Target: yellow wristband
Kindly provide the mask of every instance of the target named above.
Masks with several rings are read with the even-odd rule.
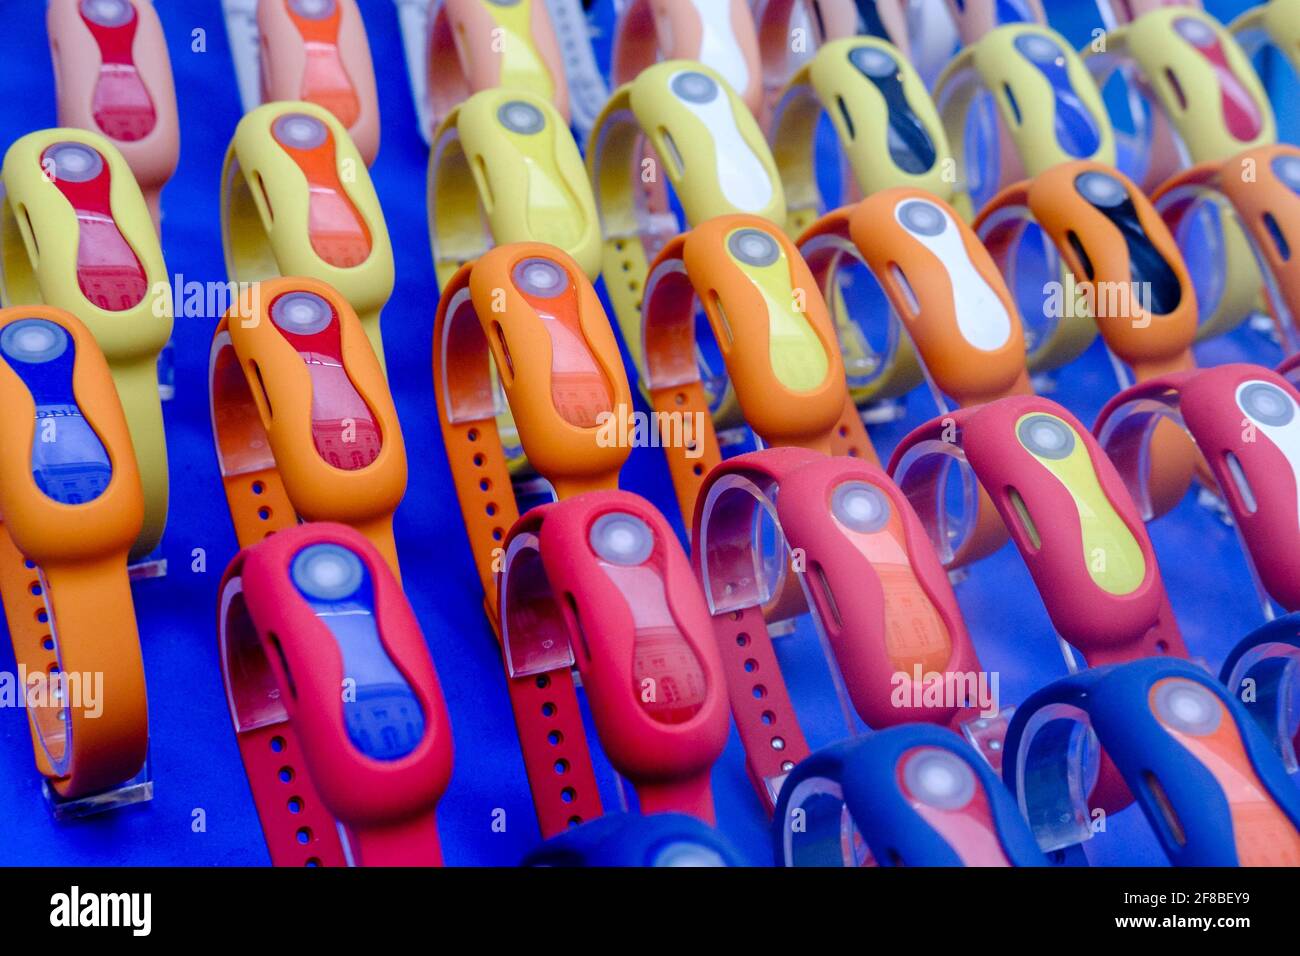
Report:
[[[784,228],[786,203],[775,163],[753,115],[738,96],[714,70],[692,61],[665,61],[645,70],[632,82],[615,91],[597,119],[586,152],[587,169],[594,187],[603,237],[602,273],[621,333],[645,390],[645,380],[640,310],[650,260],[680,229],[666,202],[665,179],[672,186],[690,226],[721,215],[745,213],[761,216]],[[725,393],[713,396],[711,403],[715,422],[730,424],[740,419],[734,396],[729,384]]]
[[[1026,176],[1033,177],[1062,162],[1084,159],[1114,165],[1115,145],[1112,128],[1099,92],[1080,59],[1061,35],[1046,27],[1032,24],[1015,24],[997,28],[960,52],[938,78],[933,94],[961,177],[977,207],[1001,188]],[[979,92],[987,91],[995,102],[999,136],[998,146],[981,152],[996,159],[999,167],[989,173],[973,165],[966,152],[967,127]]]
[[[391,245],[382,211],[365,163],[342,124],[327,110],[306,102],[272,102],[249,112],[239,123],[226,156],[222,179],[222,238],[228,275],[233,282],[248,283],[284,275],[322,279],[339,291],[354,309],[383,367],[384,354],[380,330],[380,313],[394,286],[394,266]]]
[[[29,134],[16,141],[4,156],[3,183],[7,198],[0,227],[0,257],[3,263],[3,304],[45,303],[69,311],[89,328],[108,362],[125,413],[143,485],[145,508],[143,528],[130,556],[135,561],[154,551],[163,535],[168,509],[168,463],[157,377],[157,358],[172,331],[173,319],[170,285],[148,206],[122,154],[101,135],[78,129],[51,129]]]
[[[1300,0],[1270,0],[1246,11],[1229,24],[1228,29],[1234,36],[1249,60],[1266,45],[1270,44],[1276,47],[1285,55],[1294,71],[1300,75]]]
[[[565,250],[593,280],[600,270],[600,232],[594,197],[578,149],[566,122],[548,99],[530,92],[501,88],[480,91],[450,111],[435,133],[428,168],[428,218],[437,280],[440,290],[461,266],[481,255],[494,245],[536,240]]]

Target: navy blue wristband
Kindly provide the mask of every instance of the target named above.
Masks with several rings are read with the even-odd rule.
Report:
[[[1276,618],[1252,631],[1229,653],[1219,675],[1230,694],[1240,701],[1260,729],[1272,742],[1288,773],[1297,771],[1296,723],[1300,718],[1300,683],[1297,679],[1300,663],[1300,611]]]
[[[523,861],[523,866],[578,867],[738,867],[746,865],[732,845],[716,831],[694,817],[673,813],[647,815],[615,813],[605,815],[552,838],[528,854]]]

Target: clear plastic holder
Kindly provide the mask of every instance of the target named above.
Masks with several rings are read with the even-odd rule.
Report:
[[[770,609],[789,586],[791,551],[775,509],[779,485],[769,478],[757,482],[740,474],[728,474],[711,484],[701,512],[702,583],[711,616],[760,607]],[[862,732],[831,644],[817,610],[804,573],[794,571],[816,631],[822,654],[830,673],[848,737]],[[795,617],[769,624],[769,637],[795,632]],[[764,780],[774,801],[779,793],[783,777]]]
[[[556,608],[554,595],[543,565],[538,537],[531,532],[516,535],[506,550],[499,592],[505,600],[502,616],[501,636],[507,671],[512,679],[538,675],[559,669],[573,669],[575,661],[568,630]]]
[[[788,866],[832,866],[857,867],[874,865],[874,861],[854,822],[844,798],[841,783],[825,777],[808,777],[801,781],[791,793],[785,818],[782,822],[783,858]],[[796,811],[801,811],[802,828],[797,832],[794,827]]]
[[[259,35],[257,20],[258,0],[221,0],[226,23],[226,28],[243,112],[248,112],[261,104],[261,94]]]
[[[895,481],[905,492],[930,536],[941,563],[946,566],[950,564],[975,527],[978,503],[978,483],[959,440],[947,441],[932,439],[915,444],[901,458],[894,474]],[[961,510],[955,516],[949,509],[949,483],[954,470],[961,480]]]
[[[1063,316],[1051,314],[1040,302],[1027,309],[1022,299],[1022,286],[1043,292],[1052,280],[1043,281],[1043,276],[1056,276],[1063,289],[1061,300],[1063,307],[1073,308],[1076,304],[1074,279],[1051,239],[1037,223],[1028,207],[1024,205],[1010,205],[996,211],[983,222],[978,232],[979,241],[987,245],[989,236],[999,229],[1010,229],[1002,256],[995,255],[995,261],[1007,284],[1022,325],[1027,355],[1032,356],[1045,343],[1051,340]],[[1027,232],[1032,231],[1038,243],[1035,252],[1041,256],[1041,264],[1028,265],[1022,261]],[[1055,390],[1055,379],[1044,371],[1033,374],[1035,391],[1043,395]]]
[[[1170,421],[1195,442],[1182,417],[1176,395],[1168,395],[1163,398],[1144,398],[1127,403],[1116,410],[1108,419],[1098,438],[1098,443],[1115,463],[1145,522],[1150,522],[1154,515],[1149,486],[1151,467],[1150,453],[1152,434],[1162,419]],[[1232,526],[1255,588],[1256,598],[1265,620],[1272,620],[1276,614],[1275,606],[1263,583],[1250,550],[1224,500],[1215,490],[1202,485],[1198,492],[1197,503],[1216,518]],[[1137,455],[1133,457],[1112,455],[1112,446],[1122,430],[1142,429],[1142,436],[1135,440]],[[1243,500],[1251,500],[1249,486],[1242,488]],[[1231,458],[1228,463],[1230,473],[1236,475]]]
[[[1300,768],[1294,740],[1300,727],[1300,647],[1284,642],[1261,643],[1243,654],[1236,663],[1226,683],[1230,694],[1240,695],[1244,680],[1249,676],[1255,680],[1256,701],[1249,711],[1276,749],[1288,774],[1295,774]]]
[[[1087,799],[1097,779],[1100,765],[1100,747],[1085,711],[1069,704],[1051,704],[1034,713],[1025,727],[1016,757],[1015,794],[1022,815],[1027,820],[1040,848],[1046,853],[1085,842],[1092,837],[1091,814]]]
[[[1001,768],[1005,739],[1015,707],[1011,706],[1003,708],[993,717],[978,717],[963,722],[960,726],[960,731],[965,738],[987,763],[997,771]]]
[[[70,799],[60,797],[46,782],[42,782],[42,793],[49,811],[56,821],[62,823],[120,809],[129,806],[148,802],[153,799],[153,782],[151,774],[151,758],[147,755],[144,765],[137,775],[111,789]]]
[[[166,402],[175,398],[175,352],[174,335],[171,335],[161,350],[157,360],[157,370],[159,393],[160,400]]]

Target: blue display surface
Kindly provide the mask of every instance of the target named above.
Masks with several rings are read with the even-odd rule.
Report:
[[[25,713],[15,707],[0,712],[0,864],[151,865],[269,864],[233,732],[219,669],[215,626],[218,582],[236,547],[212,445],[207,395],[208,353],[217,315],[187,313],[176,319],[176,398],[164,406],[171,465],[172,509],[163,546],[170,574],[134,587],[148,683],[155,797],[151,803],[73,823],[55,824],[43,801]],[[427,148],[418,135],[393,0],[360,0],[376,68],[384,133],[372,175],[393,240],[398,283],[383,318],[388,367],[410,461],[409,491],[396,516],[396,536],[409,596],[427,638],[451,715],[456,750],[453,780],[438,812],[447,864],[516,864],[539,840],[497,647],[482,611],[480,590],[436,424],[431,369],[435,282],[427,234],[425,192]],[[221,162],[241,113],[219,0],[157,0],[175,72],[181,122],[180,169],[163,194],[163,250],[180,309],[189,283],[224,282],[219,206]],[[1187,646],[1216,670],[1234,644],[1261,621],[1251,581],[1231,528],[1189,499],[1150,529]],[[1017,552],[1010,546],[975,566],[956,591],[984,666],[1000,674],[1002,702],[1011,705],[1066,671],[1052,628]],[[42,0],[8,0],[0,16],[0,146],[56,121]],[[841,736],[841,716],[814,634],[807,627],[777,643],[810,745],[819,748]],[[714,774],[719,828],[753,864],[772,860],[768,823],[746,777],[742,751],[735,733]],[[1058,375],[1053,397],[1090,424],[1116,387],[1109,362],[1100,343]],[[1164,859],[1139,812],[1133,808],[1115,817],[1088,850],[1094,862],[1156,864]],[[670,516],[677,511],[661,451],[640,448],[626,470],[624,488],[645,495]],[[1276,364],[1281,350],[1255,332],[1243,330],[1197,351],[1205,365],[1237,360]],[[1090,2],[1048,2],[1052,22],[1078,46],[1099,23]],[[872,431],[882,457],[933,409],[920,390],[909,397],[906,420]],[[1295,142],[1299,125],[1294,94],[1278,110],[1282,137]],[[606,807],[619,806],[618,786],[606,761],[596,755]],[[1226,21],[1248,4],[1211,1],[1210,12]],[[15,670],[8,639],[0,641],[0,672]],[[1294,77],[1281,65],[1278,80],[1294,90]]]

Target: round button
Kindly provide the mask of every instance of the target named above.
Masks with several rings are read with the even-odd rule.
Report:
[[[887,53],[875,47],[869,46],[860,46],[852,50],[849,54],[850,61],[862,74],[875,79],[883,79],[895,75],[898,71],[898,66],[894,58]]]
[[[890,503],[886,495],[878,488],[865,482],[853,481],[839,485],[832,494],[831,505],[832,514],[839,522],[856,531],[866,533],[877,532],[886,526],[892,513]]]
[[[317,544],[306,547],[295,556],[291,568],[291,576],[296,586],[307,596],[326,601],[339,601],[352,596],[361,586],[365,576],[363,565],[359,557],[344,547],[333,544]]]
[[[681,99],[690,102],[704,104],[712,101],[718,96],[718,85],[715,80],[703,73],[696,71],[678,73],[672,80],[670,86],[673,93]]]
[[[1174,21],[1174,29],[1186,41],[1199,48],[1213,45],[1216,39],[1214,31],[1208,24],[1201,20],[1189,17],[1181,17]]]
[[[132,5],[126,0],[81,0],[80,11],[83,17],[97,25],[110,28],[123,26],[131,22],[135,16],[135,11]]]
[[[1076,439],[1073,431],[1058,419],[1044,414],[1030,415],[1018,426],[1018,437],[1022,444],[1031,452],[1041,457],[1056,460],[1064,459],[1070,455],[1074,448]]]
[[[1214,732],[1222,722],[1223,707],[1218,698],[1206,687],[1196,682],[1182,678],[1170,678],[1160,683],[1154,696],[1154,709],[1158,718],[1175,730],[1195,736],[1205,736]]]
[[[1272,169],[1277,177],[1294,192],[1300,195],[1300,156],[1294,155],[1282,155],[1275,158],[1272,163]]]
[[[100,175],[104,167],[103,157],[94,149],[81,143],[71,142],[61,142],[53,145],[46,150],[43,156],[43,165],[55,179],[78,183],[91,181]]]
[[[535,257],[522,260],[512,270],[512,279],[517,288],[528,294],[545,298],[552,298],[559,295],[568,289],[570,285],[568,273],[556,263],[548,259]]]
[[[720,854],[714,849],[698,844],[682,841],[676,841],[665,845],[654,854],[651,865],[657,867],[725,867],[726,863]]]
[[[336,0],[290,0],[289,4],[294,13],[304,18],[314,20],[322,20],[333,16],[336,10]]]
[[[969,804],[975,795],[977,783],[975,773],[968,764],[952,752],[937,748],[920,748],[907,757],[903,766],[903,779],[908,790],[917,799],[930,806],[945,810],[959,810]]]
[[[316,148],[326,142],[328,134],[325,124],[315,117],[300,113],[290,113],[279,117],[273,125],[273,133],[277,140],[286,146],[304,150]]]
[[[1095,171],[1089,171],[1078,176],[1075,181],[1076,187],[1083,197],[1096,206],[1107,208],[1118,206],[1128,199],[1128,194],[1122,182],[1112,175]]]
[[[546,122],[545,117],[541,110],[529,103],[519,100],[513,100],[502,105],[498,111],[498,118],[502,125],[514,133],[525,135],[536,134],[545,128]]]
[[[1049,63],[1055,61],[1062,56],[1060,47],[1054,42],[1046,37],[1039,35],[1025,35],[1016,39],[1015,45],[1023,54],[1031,60],[1038,63]]]
[[[1257,381],[1246,384],[1239,392],[1239,402],[1244,412],[1257,421],[1269,426],[1284,426],[1293,420],[1296,413],[1295,404],[1283,390],[1270,383]]]
[[[592,549],[598,556],[611,563],[624,566],[634,566],[644,563],[652,553],[654,545],[654,536],[649,526],[637,516],[619,512],[612,512],[601,516],[593,525],[589,536]]]
[[[728,238],[727,242],[730,253],[741,262],[758,267],[770,266],[777,261],[780,255],[780,247],[776,240],[761,230],[753,228],[745,228],[733,232]]]
[[[914,233],[926,236],[937,236],[945,231],[947,224],[947,217],[935,204],[922,200],[914,199],[904,202],[898,209],[898,218],[903,225]]]
[[[301,291],[287,293],[276,298],[270,308],[271,318],[276,325],[287,332],[299,335],[312,335],[325,329],[333,319],[334,310],[324,298],[312,292]]]
[[[45,319],[31,318],[13,322],[0,331],[0,350],[9,358],[29,364],[39,364],[53,361],[65,352],[69,343],[69,336],[65,329]]]

